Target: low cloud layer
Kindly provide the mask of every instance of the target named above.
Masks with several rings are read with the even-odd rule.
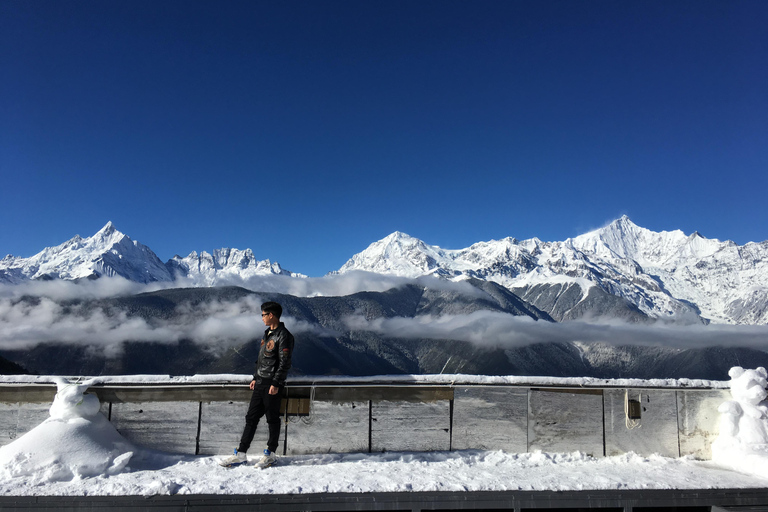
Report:
[[[69,299],[94,299],[137,294],[171,287],[170,283],[143,285],[116,278],[75,283],[63,281],[31,282],[13,286],[0,286],[0,350],[25,350],[43,343],[56,342],[92,347],[109,356],[119,354],[124,341],[175,343],[187,339],[218,352],[260,336],[264,327],[259,315],[262,298],[259,293],[234,302],[215,302],[180,306],[171,319],[130,317],[124,312],[108,313],[98,308],[83,314],[72,314],[60,302]],[[414,318],[387,318],[369,319],[355,315],[343,318],[342,322],[348,330],[373,332],[385,337],[408,339],[445,339],[462,340],[485,346],[510,348],[545,342],[573,342],[696,348],[712,346],[766,348],[768,344],[768,326],[700,325],[681,326],[658,324],[653,325],[578,321],[554,323],[490,311],[478,311],[465,315],[422,316]],[[321,278],[300,279],[277,276],[267,276],[247,283],[249,288],[266,294],[279,292],[301,297],[348,295],[360,291],[383,291],[415,281],[366,273],[355,273]],[[288,311],[284,319],[296,335],[334,336],[338,334],[320,325],[294,319]],[[431,278],[424,278],[416,282],[422,285],[475,296],[485,296],[484,292],[466,283],[453,283]],[[20,299],[25,296],[37,297],[34,301]]]
[[[289,294],[298,297],[333,296],[345,296],[364,291],[381,292],[407,284],[416,284],[439,290],[446,290],[473,296],[482,296],[484,292],[465,282],[452,282],[429,276],[412,279],[360,271],[314,278],[298,278],[276,275],[255,276],[246,280],[238,276],[218,276],[216,287],[237,286],[256,292]],[[0,284],[0,298],[19,298],[25,296],[43,296],[58,300],[105,298],[123,296],[174,288],[197,287],[204,285],[192,279],[182,278],[173,282],[159,282],[147,284],[136,283],[118,276],[77,282],[61,280],[45,281],[26,281],[16,285]]]
[[[408,284],[415,284],[433,289],[450,291],[476,297],[485,296],[484,292],[466,282],[452,282],[430,276],[423,276],[416,279],[372,273],[363,271],[354,271],[349,273],[328,275],[323,277],[307,278],[294,278],[286,276],[274,275],[256,276],[246,280],[238,276],[219,276],[217,280],[217,286],[238,286],[257,292],[269,292],[287,294],[299,297],[334,296],[345,296],[360,292],[382,292]],[[173,287],[188,286],[199,286],[194,280],[182,280],[176,282]]]
[[[0,298],[0,350],[26,350],[45,343],[56,342],[97,349],[109,357],[118,355],[125,341],[137,342],[174,343],[187,339],[217,353],[259,337],[265,328],[259,314],[262,301],[260,297],[252,295],[235,302],[213,302],[197,304],[182,304],[170,319],[131,317],[122,311],[108,313],[99,307],[84,315],[70,313],[66,307],[46,296],[34,301],[20,301],[8,298]],[[284,319],[295,334],[310,333],[327,336],[335,333],[316,325],[292,319],[287,314]]]
[[[710,325],[630,324],[617,321],[611,322],[593,322],[573,321],[558,323],[534,320],[528,317],[490,311],[477,311],[467,315],[419,316],[412,318],[381,318],[368,320],[359,315],[349,316],[344,319],[345,325],[352,330],[371,331],[386,337],[413,339],[447,339],[462,340],[489,347],[512,348],[539,343],[563,342],[604,343],[620,346],[633,345],[681,348],[699,348],[715,346],[736,347],[750,347],[763,350],[768,347],[768,326],[720,325]]]
[[[26,281],[16,285],[0,284],[0,299],[10,299],[28,296],[37,297],[45,297],[56,300],[87,299],[93,299],[132,295],[140,293],[157,291],[162,289],[179,287],[170,283],[161,283],[143,284],[130,281],[120,277],[95,279],[77,282],[61,280],[43,281]]]

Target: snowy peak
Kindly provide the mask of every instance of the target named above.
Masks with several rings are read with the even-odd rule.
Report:
[[[572,241],[572,247],[582,251],[602,255],[606,257],[614,257],[635,259],[644,243],[653,239],[655,235],[650,231],[634,224],[626,215],[622,217],[601,228],[576,237]]]
[[[296,274],[282,268],[279,263],[268,260],[258,260],[250,248],[243,250],[228,248],[214,250],[212,254],[205,251],[198,253],[194,251],[184,258],[176,256],[170,260],[167,265],[175,279],[184,278],[191,280],[196,286],[213,286],[224,283],[242,282],[258,276],[273,275],[282,275],[296,277],[306,277],[300,274]]]
[[[116,233],[123,235],[118,231],[117,231],[112,222],[108,221],[106,225],[94,235],[94,239],[95,238],[99,237],[103,239],[111,236]]]
[[[513,238],[476,243],[466,249],[445,250],[399,232],[391,234],[350,259],[338,272],[359,270],[410,277],[433,275],[453,279],[473,278],[491,281],[514,290],[551,289],[550,295],[562,290],[582,289],[574,304],[584,300],[591,289],[599,289],[604,294],[616,296],[651,318],[677,319],[681,321],[711,321],[719,323],[768,323],[768,242],[739,246],[732,242],[706,238],[697,232],[687,236],[681,230],[656,232],[637,226],[625,215],[606,226],[562,242],[543,242],[537,239],[519,241]]]
[[[84,238],[78,235],[58,246],[48,248],[29,258],[17,258],[0,263],[0,269],[6,276],[5,281],[15,283],[28,279],[58,279],[73,280],[106,276],[120,276],[132,281],[145,283],[170,280],[170,276],[165,266],[149,248],[131,240],[128,236],[118,231],[110,222],[92,237]]]
[[[304,277],[299,274],[294,274],[267,260],[258,261],[251,250],[220,249],[211,254],[204,252],[198,255],[195,251],[186,258],[175,257],[166,263],[162,262],[150,248],[132,239],[117,229],[112,222],[108,223],[91,237],[85,238],[77,235],[60,245],[47,248],[30,258],[17,258],[10,255],[0,261],[0,283],[18,284],[26,280],[39,279],[49,280],[54,279],[73,280],[120,276],[131,281],[142,283],[174,281],[179,278],[189,278],[195,283],[206,286],[215,286],[222,278],[230,282],[236,278],[242,282],[254,276],[274,274]]]
[[[411,278],[434,273],[440,268],[439,262],[444,259],[444,252],[439,247],[426,245],[423,241],[401,232],[395,232],[372,244],[362,252],[352,257],[338,272],[343,273],[358,269],[383,274],[392,274]]]
[[[644,267],[657,267],[674,266],[693,258],[698,259],[710,257],[722,248],[724,244],[716,239],[707,239],[697,232],[686,236],[681,230],[656,232],[637,226],[626,215],[602,228],[571,239],[573,247],[584,252],[607,258],[615,257],[634,260]]]

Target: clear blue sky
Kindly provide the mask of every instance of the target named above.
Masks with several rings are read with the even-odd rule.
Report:
[[[763,0],[525,1],[162,1],[3,0],[0,4],[0,253],[26,257],[78,234],[89,237],[110,220],[124,233],[152,248],[161,259],[221,247],[252,248],[257,257],[315,277],[337,268],[367,245],[398,229],[443,248],[459,249],[478,241],[507,237],[565,240],[626,214],[638,225],[657,231],[678,229],[742,243],[768,239],[768,2]]]

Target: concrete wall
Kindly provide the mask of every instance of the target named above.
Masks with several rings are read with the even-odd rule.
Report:
[[[565,452],[581,451],[597,457],[633,451],[641,455],[659,454],[673,457],[689,455],[702,459],[711,459],[710,446],[717,434],[718,405],[729,398],[728,391],[705,389],[620,389],[540,388],[505,385],[426,386],[383,385],[372,387],[341,385],[311,389],[307,387],[289,388],[286,404],[309,406],[309,415],[285,415],[280,451],[286,454],[480,449],[485,450]],[[124,437],[140,446],[175,453],[213,455],[230,453],[239,440],[250,394],[246,388],[216,386],[188,388],[155,387],[147,385],[121,389],[91,388],[102,400],[102,412]],[[6,385],[0,394],[0,446],[11,442],[47,418],[55,389],[10,389]],[[641,418],[628,424],[624,406],[627,399],[639,401]],[[266,446],[266,423],[258,428],[253,447]]]

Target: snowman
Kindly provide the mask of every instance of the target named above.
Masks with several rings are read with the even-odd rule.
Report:
[[[39,483],[115,474],[124,470],[134,453],[132,445],[120,435],[111,423],[100,412],[100,403],[96,395],[84,393],[89,387],[99,382],[96,378],[80,383],[72,383],[67,380],[56,376],[57,392],[49,411],[50,417],[33,429],[11,443],[0,448],[0,476],[3,472],[9,477],[24,477]]]
[[[713,461],[738,470],[744,470],[768,476],[768,403],[764,402],[768,394],[765,389],[768,384],[768,372],[762,367],[752,370],[734,366],[728,373],[731,378],[730,387],[732,399],[720,405],[719,435],[712,445]]]

